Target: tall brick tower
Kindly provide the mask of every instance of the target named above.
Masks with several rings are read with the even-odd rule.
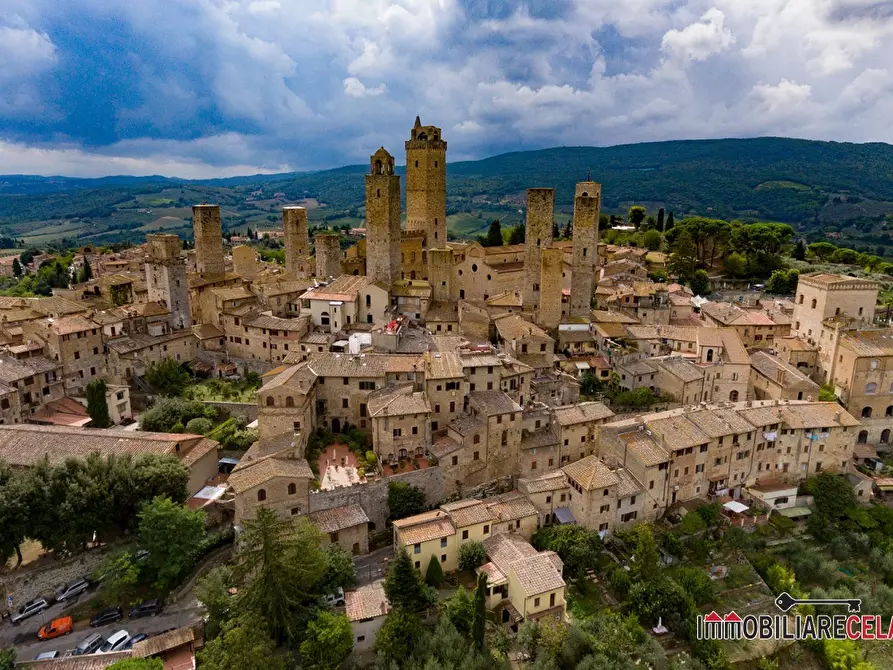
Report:
[[[330,233],[320,233],[314,236],[315,247],[316,269],[315,276],[323,278],[341,276],[341,259],[340,238],[338,234]]]
[[[365,178],[366,226],[366,248],[367,276],[374,282],[384,282],[389,287],[400,278],[401,252],[400,247],[401,238],[400,215],[401,206],[399,177],[394,173],[394,158],[382,147],[370,158],[370,173]]]
[[[554,188],[532,188],[527,190],[527,209],[524,268],[525,282],[522,293],[523,305],[535,308],[539,307],[540,289],[541,257],[542,249],[552,245],[553,233]]]
[[[149,302],[163,302],[171,312],[172,328],[182,329],[191,327],[192,323],[189,298],[185,259],[180,257],[180,238],[175,234],[148,234],[146,238],[148,247],[145,268]]]
[[[432,300],[437,301],[448,301],[452,300],[451,284],[453,251],[449,248],[440,248],[428,250],[429,272],[428,279],[432,289]]]
[[[447,142],[441,139],[441,129],[435,126],[422,126],[418,115],[411,131],[411,138],[405,142],[406,158],[406,196],[407,210],[406,231],[411,232],[419,232],[425,235],[427,248],[443,247],[446,243],[446,162]]]
[[[308,259],[310,255],[310,244],[308,230],[307,210],[300,206],[287,206],[282,208],[282,216],[284,233],[286,274],[291,278],[297,277],[302,278],[309,277],[312,273]]]
[[[556,329],[561,321],[562,309],[562,294],[563,250],[556,247],[543,248],[541,254],[541,267],[540,280],[539,307],[536,317],[538,324],[548,329]]]
[[[197,271],[202,274],[220,275],[224,274],[225,270],[223,251],[221,213],[218,205],[193,205],[193,221]]]
[[[601,184],[588,181],[576,183],[574,206],[571,290],[569,316],[574,317],[590,317],[595,267],[597,263],[598,228],[600,214]]]

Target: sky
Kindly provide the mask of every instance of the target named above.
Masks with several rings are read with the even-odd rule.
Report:
[[[403,163],[403,143],[417,113],[425,124],[442,126],[451,161],[559,145],[603,146],[656,140],[776,135],[855,142],[893,142],[893,1],[883,0],[119,0],[0,0],[0,173],[82,176],[158,174],[191,178],[316,169],[364,162],[382,144]]]

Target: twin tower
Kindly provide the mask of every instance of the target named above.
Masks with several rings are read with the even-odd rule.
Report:
[[[409,140],[405,142],[406,158],[406,199],[407,205],[406,232],[424,237],[423,247],[427,265],[431,250],[446,247],[446,160],[447,142],[441,138],[441,129],[434,126],[423,126],[417,116]],[[401,210],[399,177],[395,174],[393,157],[382,147],[370,158],[370,172],[365,178],[366,222],[366,274],[374,282],[382,282],[390,286],[401,277]],[[426,266],[426,275],[433,275]]]

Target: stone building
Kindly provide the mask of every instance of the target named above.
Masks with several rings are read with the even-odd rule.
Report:
[[[101,329],[95,322],[82,316],[69,316],[56,319],[51,317],[25,322],[22,326],[22,335],[24,340],[42,343],[47,357],[61,364],[66,394],[73,395],[83,394],[89,382],[104,375],[106,362],[104,354]]]
[[[791,400],[817,400],[821,388],[803,372],[776,357],[761,351],[756,351],[751,356],[752,369],[751,374],[751,381],[756,399]]]
[[[256,250],[252,247],[248,245],[237,245],[232,248],[232,259],[233,271],[240,276],[248,279],[252,279],[256,277],[260,271],[261,267],[259,261],[259,256]]]
[[[365,182],[366,212],[366,243],[367,275],[372,282],[382,282],[389,287],[400,277],[401,210],[399,177],[394,173],[394,158],[382,147],[370,158],[370,174],[366,175]]]
[[[414,391],[414,384],[410,382],[397,387],[392,387],[370,394],[367,401],[367,413],[371,420],[372,428],[372,441],[376,455],[383,464],[391,463],[408,458],[421,457],[425,456],[431,443],[431,407],[425,393]]]
[[[145,270],[149,302],[159,302],[166,305],[171,314],[171,327],[178,330],[192,327],[192,320],[185,259],[181,258],[179,236],[170,234],[147,234],[147,258]]]
[[[524,253],[524,285],[522,291],[524,304],[534,310],[538,307],[540,298],[540,277],[542,262],[542,249],[551,246],[553,239],[554,189],[548,188],[529,188],[527,192],[527,211]]]
[[[405,142],[406,158],[406,201],[407,207],[406,232],[423,233],[426,248],[432,249],[446,246],[446,160],[447,142],[442,139],[440,128],[433,126],[422,126],[418,115],[412,128],[410,139]]]
[[[824,354],[834,347],[829,348],[827,338],[823,337],[824,322],[829,319],[853,325],[867,326],[872,324],[877,300],[878,286],[875,282],[846,276],[817,273],[799,276],[793,316],[794,323],[791,333],[809,343],[817,345],[822,349],[824,362],[822,370],[823,381],[827,381],[831,376],[830,369],[833,365]]]
[[[574,205],[572,265],[569,312],[570,317],[582,317],[589,318],[592,300],[597,259],[598,231],[601,197],[601,185],[595,182],[581,182],[576,185]]]
[[[25,422],[39,410],[43,405],[61,399],[65,394],[61,364],[41,356],[31,356],[19,359],[15,355],[3,353],[0,357],[0,424],[12,424]]]
[[[348,505],[311,512],[309,516],[311,521],[316,524],[322,534],[321,546],[335,545],[355,555],[368,554],[369,548],[368,529],[370,520],[360,505],[356,504]]]
[[[285,263],[286,273],[290,279],[310,277],[313,273],[310,261],[310,246],[307,213],[306,208],[298,206],[287,206],[282,208],[282,217],[284,233],[285,253]]]
[[[219,205],[193,205],[193,226],[197,273],[212,275],[222,275],[225,271],[223,248],[221,215]]]
[[[319,233],[314,236],[316,265],[315,270],[316,276],[321,278],[336,277],[342,275],[341,259],[340,236],[335,233]]]

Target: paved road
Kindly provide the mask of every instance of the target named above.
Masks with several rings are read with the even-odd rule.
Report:
[[[189,597],[177,605],[165,610],[155,617],[148,617],[132,620],[126,618],[108,625],[91,629],[88,620],[76,622],[72,634],[44,642],[37,639],[37,632],[44,624],[54,618],[65,614],[60,603],[53,605],[41,615],[35,615],[14,627],[6,620],[0,627],[0,648],[11,646],[15,647],[19,660],[30,660],[42,652],[54,650],[61,652],[76,647],[78,643],[92,633],[97,632],[106,637],[122,629],[131,634],[142,633],[151,634],[191,624],[201,618],[202,608],[194,597]]]
[[[393,559],[394,553],[394,547],[389,545],[368,554],[354,557],[354,563],[357,574],[357,582],[359,586],[365,585],[377,580],[385,577],[388,562]]]

